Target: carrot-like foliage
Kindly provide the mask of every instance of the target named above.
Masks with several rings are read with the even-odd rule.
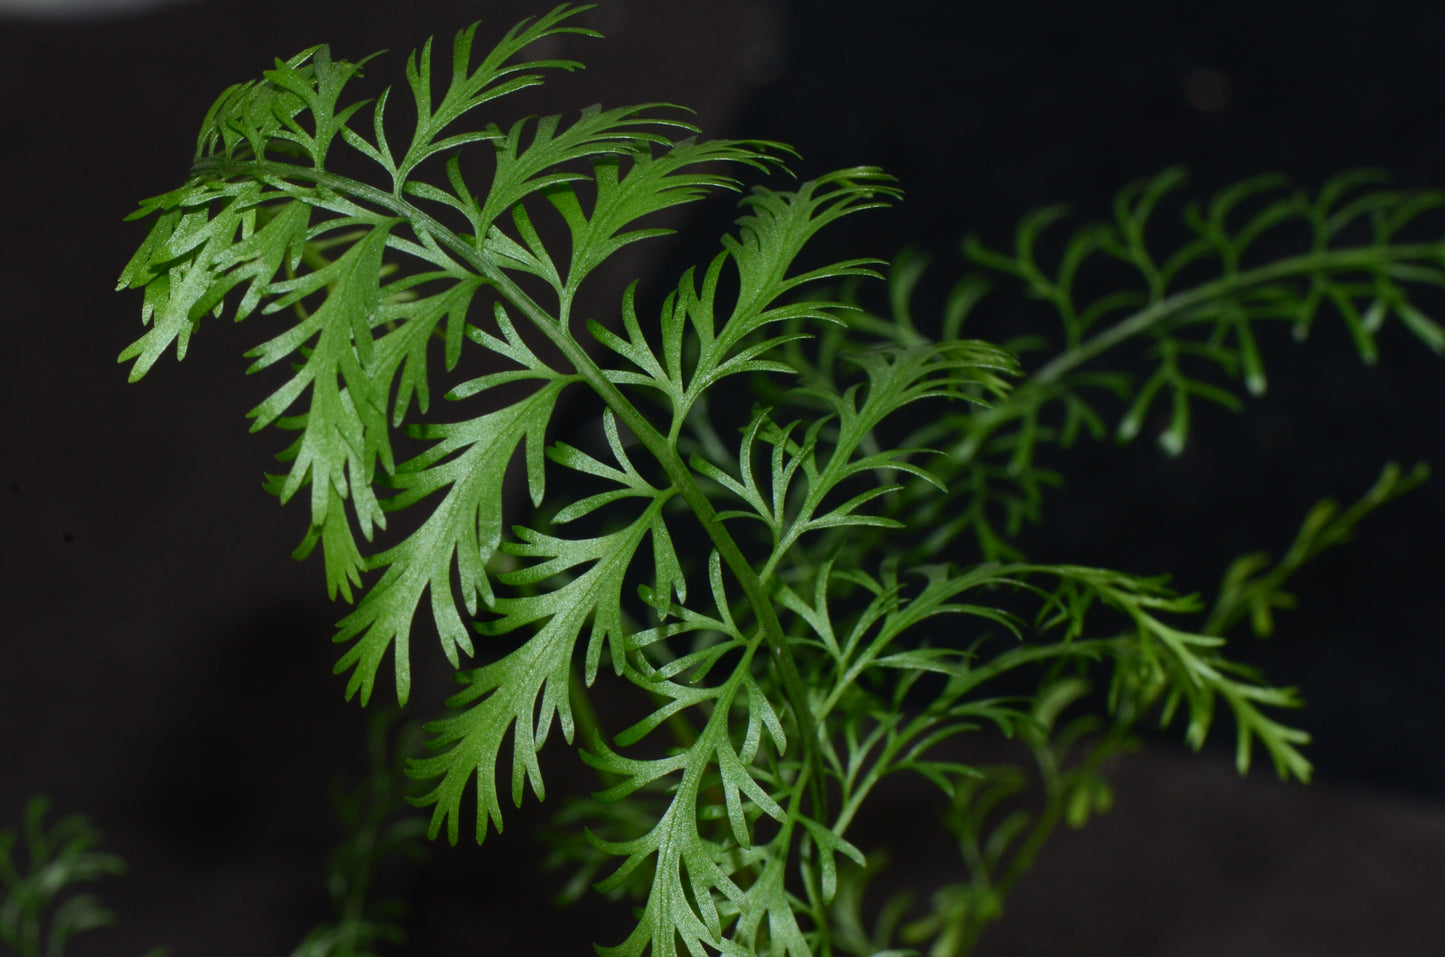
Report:
[[[565,812],[577,828],[556,847],[599,891],[635,901],[636,927],[603,955],[782,955],[965,953],[1058,819],[1078,825],[1110,802],[1099,764],[1127,747],[1136,723],[1181,712],[1197,748],[1222,709],[1236,722],[1241,770],[1261,747],[1282,777],[1309,778],[1304,733],[1281,719],[1297,698],[1226,655],[1226,634],[1245,617],[1266,632],[1291,572],[1424,475],[1391,468],[1354,508],[1319,507],[1282,563],[1251,555],[1231,568],[1213,612],[1154,578],[1025,558],[1015,539],[1057,477],[1035,462],[1036,449],[1089,434],[1135,437],[1158,402],[1169,405],[1164,450],[1182,449],[1197,400],[1239,405],[1234,379],[1255,394],[1267,383],[1255,326],[1338,312],[1371,362],[1379,327],[1393,316],[1438,352],[1445,335],[1409,298],[1415,285],[1445,280],[1440,243],[1403,243],[1397,234],[1441,197],[1384,190],[1355,175],[1307,196],[1264,178],[1186,209],[1192,240],[1164,257],[1145,239],[1148,222],[1182,177],[1174,170],[1122,193],[1112,222],[1078,229],[1053,259],[1037,252],[1058,208],[1027,217],[1011,253],[967,244],[975,266],[934,323],[914,318],[910,302],[922,262],[819,258],[832,223],[898,199],[894,181],[872,166],[786,181],[787,146],[766,141],[701,139],[678,108],[656,104],[502,122],[496,111],[507,96],[579,63],[526,57],[537,43],[589,32],[564,5],[516,27],[480,56],[469,26],[442,57],[429,42],[406,61],[404,86],[355,99],[362,68],[318,45],[223,93],[204,120],[187,182],[140,205],[151,230],[119,281],[142,292],[146,333],[122,354],[137,380],[211,315],[265,326],[247,357],[277,383],[250,417],[294,434],[268,487],[284,502],[305,491],[310,510],[298,557],[321,545],[329,593],[352,604],[335,633],[348,696],[369,702],[388,658],[397,702],[409,703],[414,634],[433,634],[461,684],[409,774],[430,784],[431,835],[502,830],[508,805],[545,792],[540,753],[555,731],[599,774],[599,791]],[[883,779],[915,774],[940,789],[964,874],[919,911],[866,904],[871,850],[853,842],[853,824]],[[736,223],[713,258],[684,272],[663,296],[598,300],[593,276],[623,248],[667,234],[665,211],[746,185]],[[988,286],[1015,283],[1048,306],[1055,327],[999,345],[964,338],[963,326]],[[1038,767],[974,766],[957,741],[987,731],[1017,737]],[[640,718],[622,730],[604,728],[589,699],[637,689]],[[1111,348],[1145,342],[1157,364],[1142,382],[1108,366]],[[1127,266],[1135,288],[1085,295],[1083,277],[1099,261]],[[1300,251],[1258,259],[1260,237],[1302,226]],[[887,276],[887,308],[875,312],[855,290]],[[590,424],[588,436],[565,433],[562,409]],[[1037,777],[1041,804],[1015,802]]]

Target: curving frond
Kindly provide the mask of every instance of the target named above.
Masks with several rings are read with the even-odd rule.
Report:
[[[1378,188],[1370,175],[1346,176],[1309,195],[1264,177],[1185,209],[1186,241],[1165,255],[1147,233],[1183,175],[1173,170],[1122,191],[1109,222],[1080,227],[1046,256],[1062,207],[1026,216],[1008,253],[966,243],[977,272],[959,282],[935,324],[913,314],[923,257],[905,253],[888,272],[887,311],[865,310],[850,287],[885,274],[880,260],[810,255],[826,227],[902,195],[885,172],[862,165],[780,188],[744,182],[783,171],[786,145],[758,140],[704,140],[673,106],[591,107],[569,117],[506,118],[492,113],[508,95],[579,64],[534,50],[592,33],[566,4],[516,27],[478,56],[475,24],[456,36],[445,68],[430,41],[406,60],[402,95],[354,96],[364,68],[318,45],[225,92],[206,115],[187,182],[140,205],[151,229],[119,281],[142,292],[143,335],[121,354],[139,379],[172,347],[181,356],[206,315],[258,325],[249,372],[276,377],[252,424],[295,433],[267,487],[284,503],[309,488],[310,510],[298,557],[321,545],[329,593],[354,605],[336,626],[347,696],[368,703],[388,654],[400,703],[411,695],[413,629],[432,629],[461,686],[407,773],[428,785],[429,833],[458,841],[465,818],[479,843],[530,790],[545,797],[541,752],[556,727],[599,775],[586,835],[555,844],[601,892],[637,902],[634,929],[600,953],[625,957],[865,954],[966,953],[1059,820],[1078,826],[1111,802],[1101,762],[1129,748],[1140,720],[1181,721],[1197,749],[1220,716],[1234,720],[1240,770],[1262,749],[1282,777],[1308,778],[1307,734],[1278,717],[1299,700],[1230,656],[1226,632],[1246,618],[1267,633],[1290,575],[1424,475],[1391,468],[1355,507],[1318,506],[1280,562],[1250,554],[1227,572],[1212,615],[1156,578],[1024,559],[1014,540],[1061,476],[1039,465],[1038,449],[1089,434],[1131,439],[1166,405],[1161,445],[1178,453],[1199,400],[1235,406],[1267,385],[1260,324],[1285,321],[1303,336],[1328,309],[1340,314],[1367,363],[1391,318],[1438,352],[1445,334],[1411,297],[1420,286],[1445,285],[1445,245],[1400,238],[1441,196]],[[863,893],[882,856],[855,843],[854,823],[882,780],[913,774],[937,790],[966,871],[918,913],[900,899],[866,927]],[[590,297],[597,269],[633,244],[668,233],[668,210],[750,186],[716,256],[669,282],[658,304],[635,282],[616,303]],[[991,287],[1007,283],[1043,305],[1045,321],[1000,345],[963,338]],[[974,733],[1014,737],[1028,761],[983,766],[956,748]],[[634,693],[629,726],[609,731],[588,695]],[[1138,382],[1110,359],[1124,343],[1145,345],[1150,363]],[[1123,266],[1133,282],[1104,291],[1093,277]],[[568,417],[587,424],[594,438],[560,434]]]

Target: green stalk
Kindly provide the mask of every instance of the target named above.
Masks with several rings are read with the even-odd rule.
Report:
[[[783,682],[784,691],[795,712],[810,765],[818,765],[809,780],[812,797],[819,815],[826,819],[826,794],[822,786],[821,761],[817,746],[818,731],[802,678],[771,600],[753,568],[726,529],[713,506],[674,446],[626,398],[566,330],[493,264],[478,256],[474,264],[503,291],[565,355],[580,375],[655,458],[694,513],[722,559],[741,586],[758,619],[771,654]]]
[[[578,373],[657,460],[700,522],[722,559],[741,586],[759,622],[798,725],[813,773],[808,780],[819,820],[827,818],[827,801],[818,746],[818,729],[799,670],[771,600],[761,582],[676,449],[614,385],[559,320],[532,299],[476,245],[467,242],[431,216],[392,193],[327,172],[264,160],[201,159],[193,165],[193,172],[206,171],[225,176],[243,174],[271,180],[304,179],[376,205],[406,220],[417,233],[428,233],[482,274],[566,356]]]
[[[1017,416],[1018,399],[1032,390],[1056,385],[1067,374],[1101,354],[1163,322],[1216,299],[1222,299],[1253,287],[1296,277],[1354,270],[1373,271],[1385,263],[1435,258],[1445,255],[1445,243],[1421,243],[1405,245],[1361,246],[1310,252],[1229,275],[1160,299],[1058,356],[1034,372],[1004,399],[977,414],[978,427],[951,454],[957,461],[970,462],[983,442],[1002,424]]]

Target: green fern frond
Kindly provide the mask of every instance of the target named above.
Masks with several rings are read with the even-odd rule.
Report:
[[[1291,573],[1423,476],[1389,471],[1353,509],[1317,508],[1281,563],[1250,555],[1231,569],[1203,628],[1200,601],[1151,578],[1082,565],[1027,562],[1015,540],[1062,476],[1040,464],[1040,450],[1089,436],[1134,438],[1167,404],[1164,449],[1182,450],[1200,400],[1235,408],[1267,385],[1260,324],[1286,321],[1303,335],[1327,306],[1340,313],[1367,363],[1390,316],[1438,352],[1445,334],[1410,298],[1419,286],[1445,284],[1445,245],[1399,238],[1440,196],[1379,189],[1372,176],[1345,176],[1310,196],[1266,176],[1184,209],[1188,240],[1162,255],[1149,230],[1184,178],[1176,169],[1122,190],[1109,222],[1077,228],[1055,255],[1042,252],[1067,212],[1055,206],[1024,218],[1009,253],[965,244],[978,272],[958,282],[932,325],[913,306],[925,259],[906,253],[891,267],[885,314],[863,309],[852,287],[885,274],[876,258],[813,259],[808,249],[832,223],[899,198],[893,179],[874,167],[845,168],[781,189],[743,181],[785,171],[786,145],[760,140],[706,140],[669,105],[585,109],[570,117],[492,118],[501,100],[577,62],[524,57],[543,40],[590,35],[567,4],[517,26],[477,58],[474,25],[457,34],[445,69],[428,42],[405,62],[411,138],[394,143],[399,98],[350,99],[363,67],[316,46],[225,92],[206,116],[187,183],[140,205],[151,231],[121,275],[121,287],[143,290],[143,335],[121,355],[139,379],[173,346],[180,356],[206,314],[263,324],[249,372],[278,377],[252,424],[296,433],[266,485],[284,503],[309,486],[310,510],[298,557],[321,545],[329,592],[355,604],[336,626],[347,696],[368,704],[388,653],[400,703],[411,695],[412,631],[429,619],[461,686],[407,773],[425,784],[430,836],[458,840],[474,786],[476,842],[504,824],[502,775],[514,806],[545,791],[540,753],[556,727],[599,777],[588,838],[557,842],[601,892],[637,902],[635,926],[602,954],[632,957],[866,954],[965,953],[1060,820],[1077,827],[1111,801],[1100,763],[1127,748],[1140,720],[1181,718],[1196,749],[1221,715],[1234,719],[1239,769],[1261,748],[1281,776],[1307,779],[1306,734],[1278,719],[1298,698],[1227,655],[1226,632],[1246,615],[1266,631]],[[861,893],[880,860],[851,830],[883,780],[915,775],[940,794],[967,873],[919,914],[901,897],[867,928]],[[722,192],[742,192],[739,217],[713,257],[669,282],[659,305],[635,282],[616,303],[590,297],[598,268],[635,243],[667,233],[668,211]],[[991,292],[1013,284],[1044,305],[1047,329],[1022,329],[1001,346],[962,337]],[[1018,740],[1033,767],[971,763],[954,746],[980,732]],[[630,725],[608,734],[588,700],[619,688],[636,693]],[[1140,382],[1107,360],[1124,343],[1140,343],[1151,360]],[[592,443],[560,434],[565,403],[601,437]],[[383,940],[392,924],[352,914],[356,940]],[[1132,285],[1096,294],[1093,274],[1124,266]],[[361,178],[338,173],[340,154],[363,160]],[[324,928],[308,945],[321,954],[341,939]],[[525,480],[524,501],[506,493],[511,478]]]
[[[85,932],[113,925],[116,917],[93,893],[79,891],[81,887],[101,879],[125,874],[125,863],[118,855],[98,849],[104,837],[86,816],[73,813],[48,826],[45,820],[51,806],[48,797],[37,795],[27,801],[19,834],[7,828],[0,831],[0,942],[14,957],[61,957],[72,939]],[[164,957],[164,950],[152,950],[147,957]],[[23,841],[24,857],[16,853]]]
[[[1445,332],[1413,300],[1419,292],[1445,284],[1445,245],[1405,239],[1445,202],[1441,192],[1383,189],[1379,173],[1346,173],[1314,192],[1288,188],[1282,176],[1264,176],[1219,191],[1207,204],[1185,203],[1182,221],[1191,237],[1172,252],[1161,252],[1147,234],[1186,177],[1177,167],[1124,188],[1114,204],[1114,220],[1084,224],[1065,237],[1063,249],[1046,257],[1039,250],[1045,234],[1068,215],[1065,207],[1048,207],[1022,219],[1010,254],[993,250],[971,236],[964,244],[965,258],[982,269],[956,286],[937,325],[923,333],[909,304],[926,262],[908,254],[893,268],[889,314],[862,313],[853,321],[858,333],[835,332],[814,360],[795,352],[810,377],[832,381],[825,361],[847,346],[850,335],[886,335],[898,341],[954,340],[991,292],[1012,285],[1045,304],[1050,323],[1004,344],[1020,357],[1024,372],[1006,396],[981,415],[954,413],[900,440],[940,448],[938,476],[951,491],[939,497],[917,484],[895,501],[893,515],[913,526],[934,529],[921,546],[921,557],[938,556],[951,541],[967,533],[986,559],[1013,560],[1022,557],[1012,542],[1025,524],[1040,520],[1043,494],[1057,477],[1037,464],[1036,450],[1045,445],[1071,446],[1082,433],[1130,441],[1157,417],[1166,423],[1155,437],[1162,449],[1173,456],[1185,448],[1198,401],[1211,402],[1238,411],[1246,394],[1262,395],[1269,381],[1257,331],[1266,323],[1288,323],[1297,339],[1306,337],[1322,313],[1334,311],[1344,322],[1364,363],[1376,362],[1379,332],[1390,317],[1435,353],[1445,352]],[[1144,348],[1155,366],[1139,383],[1110,363],[1111,354],[1131,345]],[[1095,280],[1122,262],[1136,276],[1134,287],[1094,293]],[[1121,412],[1110,408],[1114,397],[1126,400]],[[1040,364],[1028,358],[1039,353],[1053,357]]]
[[[1306,516],[1294,541],[1272,569],[1268,553],[1258,552],[1239,557],[1225,571],[1217,600],[1204,627],[1206,634],[1226,634],[1247,616],[1255,635],[1268,638],[1273,632],[1273,609],[1294,607],[1294,598],[1282,590],[1287,580],[1305,564],[1325,549],[1348,541],[1356,525],[1371,512],[1421,484],[1429,476],[1429,469],[1422,462],[1405,474],[1396,463],[1388,463],[1375,483],[1355,504],[1341,512],[1337,503],[1329,499],[1317,503]]]

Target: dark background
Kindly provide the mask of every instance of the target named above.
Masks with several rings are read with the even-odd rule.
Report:
[[[182,181],[204,109],[222,89],[317,41],[348,58],[389,47],[370,75],[397,78],[405,50],[482,17],[479,47],[546,3],[209,2],[103,19],[0,19],[0,191],[7,220],[0,260],[6,425],[0,468],[0,826],[17,821],[26,794],[48,791],[60,810],[90,812],[131,863],[131,878],[102,888],[123,924],[73,947],[73,955],[130,954],[167,942],[175,956],[287,954],[327,908],[320,859],[335,836],[325,783],[359,767],[363,721],[329,671],[335,654],[319,562],[288,563],[305,506],[280,509],[259,487],[277,436],[248,437],[244,417],[263,385],[242,377],[246,330],[210,323],[180,366],[167,358],[137,386],[113,357],[139,334],[139,296],[111,291],[144,227],[120,222],[137,201]],[[1445,15],[1422,3],[1010,3],[606,0],[589,18],[611,39],[568,46],[590,69],[555,81],[525,105],[538,113],[657,99],[693,105],[707,134],[784,139],[801,150],[800,174],[875,162],[899,177],[910,199],[839,234],[850,252],[887,256],[909,241],[934,253],[940,289],[960,268],[956,240],[970,230],[1002,246],[1020,213],[1061,199],[1099,217],[1120,184],[1184,162],[1196,196],[1265,170],[1311,185],[1346,167],[1382,167],[1402,186],[1444,187]],[[989,953],[1266,954],[1438,954],[1445,945],[1445,769],[1439,632],[1445,487],[1438,478],[1369,521],[1350,547],[1322,559],[1295,588],[1302,604],[1267,645],[1243,641],[1235,653],[1303,691],[1319,781],[1310,790],[1232,775],[1227,721],[1197,761],[1170,735],[1118,769],[1119,807],[1085,832],[1058,840],[989,943]],[[1340,324],[1326,319],[1309,342],[1265,341],[1272,390],[1242,415],[1202,414],[1187,453],[1169,461],[1148,446],[1082,448],[1030,545],[1035,558],[1174,572],[1182,589],[1211,591],[1227,561],[1245,550],[1282,548],[1314,500],[1362,493],[1387,459],[1442,465],[1440,360],[1405,334],[1384,335],[1379,365],[1362,369]],[[519,953],[516,934],[543,929],[526,953],[587,953],[589,910],[558,915],[545,903],[556,882],[537,873],[534,803],[483,849],[438,847],[437,868],[414,875],[413,954]],[[727,209],[700,210],[685,234],[687,252],[656,250],[638,271],[658,276],[710,254]],[[446,674],[422,674],[413,700],[436,702]],[[548,782],[564,789],[572,762],[559,749]],[[926,883],[934,861],[900,862]],[[417,670],[438,656],[418,641]]]

